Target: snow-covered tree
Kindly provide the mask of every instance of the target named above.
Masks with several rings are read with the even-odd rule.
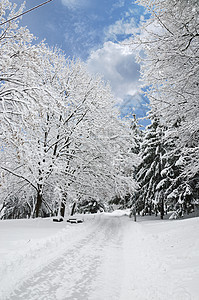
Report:
[[[199,67],[198,63],[199,47],[199,2],[196,0],[177,0],[173,1],[169,0],[137,0],[139,4],[145,7],[149,17],[140,24],[140,30],[138,34],[133,36],[132,42],[137,48],[140,54],[137,59],[141,64],[141,70],[143,83],[147,89],[146,94],[150,101],[150,105],[153,112],[166,122],[168,127],[172,128],[176,125],[176,133],[179,137],[176,147],[184,148],[185,155],[193,158],[192,162],[189,158],[189,163],[184,165],[184,169],[189,177],[192,168],[194,164],[194,171],[191,176],[196,178],[199,171],[198,143],[199,121],[198,86],[199,78]]]
[[[140,152],[141,159],[142,159],[141,163],[138,167],[136,174],[140,189],[137,192],[134,199],[138,209],[143,209],[143,213],[161,213],[161,217],[163,217],[164,211],[172,210],[176,211],[178,216],[181,216],[185,213],[193,211],[198,196],[197,192],[197,188],[195,188],[196,181],[190,180],[187,177],[184,171],[184,166],[186,159],[183,151],[176,147],[179,137],[174,135],[175,131],[173,131],[164,126],[160,125],[160,121],[152,116],[152,124],[146,128],[144,137]]]
[[[1,118],[8,123],[12,122],[12,120],[18,120],[23,111],[29,109],[28,104],[25,100],[28,92],[31,86],[31,79],[29,85],[25,85],[23,75],[24,71],[24,67],[26,67],[27,61],[26,56],[34,56],[32,49],[29,44],[33,41],[33,37],[26,28],[18,28],[18,21],[12,21],[0,26],[0,110]],[[1,1],[0,10],[0,22],[2,22],[13,17],[15,15],[20,13],[23,9],[23,7],[20,8],[20,10],[15,12],[16,8],[15,4],[12,5],[10,1]],[[0,134],[5,129],[0,127]],[[4,83],[7,84],[5,89]],[[33,98],[32,101],[36,101]]]
[[[185,167],[190,161],[194,161],[194,157],[189,157],[189,154],[186,156],[184,149],[179,149],[176,145],[178,141],[178,136],[175,136],[171,128],[165,131],[164,140],[164,145],[165,153],[163,157],[164,164],[163,169],[161,173],[162,179],[165,183],[164,188],[164,192],[168,209],[177,211],[178,215],[181,216],[185,213],[190,213],[194,208],[198,201],[195,199],[199,199],[198,198],[197,177],[187,176],[187,169],[185,172]],[[187,152],[190,153],[190,151]],[[193,168],[194,171],[194,165]]]
[[[199,16],[199,4],[197,0],[177,0],[173,1],[169,0],[141,0],[137,2],[146,7],[151,16],[148,20],[143,22],[140,35],[135,42],[140,42],[145,55],[142,59],[142,63],[141,67],[144,83],[149,86],[147,94],[150,99],[151,107],[158,111],[159,115],[162,115],[169,123],[181,122],[182,128],[182,138],[184,142],[191,137],[189,135],[198,132],[198,83],[199,75],[198,68]]]
[[[130,148],[125,151],[129,158],[126,162],[126,166],[123,169],[123,174],[130,174],[132,183],[134,186],[134,182],[137,182],[136,176],[137,168],[139,167],[140,159],[139,154],[141,146],[143,135],[143,131],[141,131],[138,119],[137,119],[135,113],[132,117],[132,118],[124,120],[128,123],[128,129],[129,127],[128,134],[129,144]],[[135,190],[128,190],[127,188],[126,192],[121,195],[121,193],[117,193],[117,194],[112,196],[110,203],[111,204],[115,204],[125,208],[130,207],[135,204],[136,200],[136,194]],[[138,184],[136,190],[139,189]]]
[[[140,152],[141,162],[137,169],[136,174],[136,178],[138,182],[139,186],[138,192],[136,194],[136,204],[138,211],[143,210],[144,213],[152,213],[152,210],[156,212],[161,211],[161,216],[163,219],[164,211],[164,204],[165,198],[163,192],[164,183],[164,179],[162,182],[161,172],[163,167],[163,156],[165,152],[164,146],[163,144],[164,128],[161,126],[157,117],[152,117],[152,122],[145,130],[145,134],[142,141],[141,146]]]
[[[111,198],[117,195],[118,197],[123,198],[128,194],[134,193],[136,185],[133,175],[133,169],[137,163],[137,156],[131,152],[131,148],[134,142],[131,137],[129,127],[130,123],[119,119],[116,115],[112,113],[110,108],[108,115],[106,114],[107,104],[104,111],[97,110],[99,115],[97,127],[94,120],[92,124],[95,126],[88,127],[88,131],[84,131],[87,135],[85,139],[81,136],[82,140],[79,144],[78,149],[78,154],[73,159],[72,164],[77,166],[73,173],[73,177],[68,188],[68,193],[73,195],[73,198],[84,201],[88,198],[107,203]],[[82,125],[86,125],[83,122]]]
[[[135,114],[133,114],[133,118],[131,122],[131,130],[132,140],[134,140],[134,144],[132,148],[132,152],[136,154],[139,154],[142,141],[143,137],[143,130],[142,132],[141,128],[144,129],[144,127],[143,126],[139,124],[139,120],[137,119]]]

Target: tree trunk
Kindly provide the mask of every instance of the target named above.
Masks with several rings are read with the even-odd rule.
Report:
[[[36,217],[36,219],[39,215],[40,209],[41,209],[42,201],[42,192],[40,188],[39,189],[37,193],[37,198],[35,207]]]
[[[161,215],[161,219],[163,219],[164,215],[164,200],[162,196],[161,203],[161,212],[160,210]]]
[[[65,203],[64,205],[63,201],[61,201],[61,206],[60,213],[61,217],[64,217],[65,213]]]
[[[136,210],[135,208],[133,213],[134,217],[134,221],[136,222]]]
[[[71,216],[73,216],[74,212],[75,212],[76,202],[74,202],[72,208],[71,212]]]

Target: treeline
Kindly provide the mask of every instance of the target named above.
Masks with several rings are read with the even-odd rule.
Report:
[[[17,20],[3,24],[0,29],[0,114],[1,118],[0,129],[1,155],[0,168],[0,218],[37,217],[64,213],[74,202],[87,204],[91,201],[104,208],[113,203],[126,207],[135,208],[139,214],[160,214],[162,219],[166,212],[172,210],[179,216],[193,211],[198,204],[199,194],[199,81],[199,13],[199,4],[197,0],[141,0],[137,2],[146,8],[146,19],[142,19],[139,27],[130,40],[124,42],[137,53],[137,59],[141,67],[142,89],[150,101],[149,113],[150,125],[141,131],[135,115],[133,119],[121,119],[109,87],[100,77],[94,77],[89,74],[81,61],[66,59],[61,50],[49,48],[45,43],[36,44],[34,38],[26,28],[20,28]],[[16,11],[16,7],[8,1],[2,1],[0,8],[1,23],[22,11]]]

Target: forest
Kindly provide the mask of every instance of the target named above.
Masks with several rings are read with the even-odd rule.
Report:
[[[172,211],[179,217],[197,210],[199,205],[199,56],[199,4],[197,0],[137,0],[139,4],[145,7],[149,17],[143,19],[137,31],[124,43],[137,54],[137,61],[140,65],[142,92],[150,101],[147,117],[151,123],[144,129],[135,115],[121,117],[110,87],[99,75],[93,76],[87,70],[85,63],[78,59],[68,59],[61,49],[49,47],[45,42],[38,43],[28,29],[20,26],[19,18],[8,21],[23,12],[24,6],[19,7],[7,0],[2,0],[0,6],[0,189],[0,219],[11,219],[33,217],[63,216],[76,204],[76,210],[84,211],[83,207],[94,209],[92,204],[103,210],[110,210],[114,203],[122,208],[130,208],[140,214],[155,214],[163,218],[167,212]]]

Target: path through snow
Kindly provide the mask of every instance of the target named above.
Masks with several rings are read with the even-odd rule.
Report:
[[[24,257],[23,269],[35,261],[35,266],[29,266],[30,274],[26,272],[14,286],[10,286],[14,290],[11,294],[6,287],[5,280],[9,281],[9,271],[4,281],[4,292],[0,299],[19,300],[17,299],[33,300],[107,300],[199,300],[199,271],[198,267],[199,259],[199,250],[198,230],[194,232],[195,227],[199,225],[199,219],[179,221],[160,221],[134,222],[126,217],[111,216],[106,214],[97,216],[93,219],[80,224],[68,225],[68,232],[63,232],[64,238],[55,249],[54,245],[56,240],[52,244],[52,239],[47,243],[47,247],[40,248],[36,255]],[[41,264],[37,266],[37,254]]]

